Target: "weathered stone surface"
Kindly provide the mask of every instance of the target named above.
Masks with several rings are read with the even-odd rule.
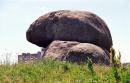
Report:
[[[69,49],[74,46],[78,44],[79,44],[79,42],[65,41],[53,41],[47,49],[44,55],[43,54],[44,58],[50,58],[55,59],[64,60],[67,54]]]
[[[61,11],[56,11],[48,13],[40,17],[34,22],[32,23],[27,31],[26,36],[27,36],[27,40],[32,43],[42,47],[47,47],[51,42],[55,40],[70,41],[75,41],[83,43],[91,43],[103,48],[107,49],[109,52],[109,50],[112,45],[112,40],[110,32],[105,22],[100,18],[96,15],[92,13],[85,11],[77,11],[59,10]]]
[[[109,63],[109,54],[105,53],[107,52],[105,51],[101,48],[93,44],[87,43],[80,43],[80,44],[73,46],[68,52],[66,59],[67,60],[74,62],[83,62],[87,61],[88,58],[93,59],[91,60],[95,63],[103,63],[108,65]]]
[[[101,48],[93,44],[87,43],[82,43],[70,41],[53,41],[47,49],[47,50],[44,55],[44,58],[48,58],[61,60],[65,60],[75,62],[82,62],[86,61],[88,57],[91,58],[94,63],[98,63],[109,64],[109,55]]]

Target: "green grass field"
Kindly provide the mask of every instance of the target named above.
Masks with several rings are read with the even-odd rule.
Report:
[[[80,63],[80,64],[68,62],[60,61],[56,61],[44,59],[45,60],[41,60],[33,62],[24,63],[20,63],[13,65],[1,65],[0,68],[0,83],[116,83],[114,82],[121,83],[130,83],[130,67],[128,66],[127,66],[124,68],[118,68],[116,73],[115,72],[114,68],[112,67],[105,66],[101,65],[97,65],[89,63]],[[115,76],[118,75],[119,77],[119,79]],[[115,74],[117,73],[119,74]]]

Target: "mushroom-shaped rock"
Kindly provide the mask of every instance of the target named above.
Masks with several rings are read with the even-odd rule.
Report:
[[[110,32],[106,24],[101,18],[94,14],[90,12],[84,11],[74,11],[64,10],[60,10],[58,11],[50,12],[40,17],[34,22],[32,23],[26,33],[26,36],[28,41],[41,47],[47,47],[51,42],[55,40],[68,41],[75,41],[83,43],[91,43],[96,45],[106,50],[107,48],[108,52],[112,45],[112,40]]]

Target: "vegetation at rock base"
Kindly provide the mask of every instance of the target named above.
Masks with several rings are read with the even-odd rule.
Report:
[[[93,64],[90,58],[86,63],[79,63],[81,64],[73,63],[69,62],[61,61],[46,59],[41,60],[33,62],[21,63],[16,64],[12,65],[7,64],[5,65],[0,65],[0,83],[130,83],[130,66],[125,66],[125,67],[120,63],[120,59],[121,55],[120,52],[118,57],[115,56],[115,52],[114,49],[111,49],[111,65],[109,66],[105,66],[101,64]]]

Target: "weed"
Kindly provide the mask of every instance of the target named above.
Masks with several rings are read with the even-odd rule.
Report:
[[[26,63],[21,63],[15,64],[9,65],[11,64],[6,64],[0,65],[0,83],[38,83],[59,83],[130,83],[130,68],[129,66],[123,67],[120,62],[121,53],[119,53],[119,57],[115,57],[115,53],[116,54],[114,50],[111,50],[111,66],[107,66],[94,64],[90,58],[88,58],[87,63],[87,68],[85,62],[84,64],[80,64],[68,62],[66,60],[66,62],[54,60],[48,59],[44,59],[37,61]]]

